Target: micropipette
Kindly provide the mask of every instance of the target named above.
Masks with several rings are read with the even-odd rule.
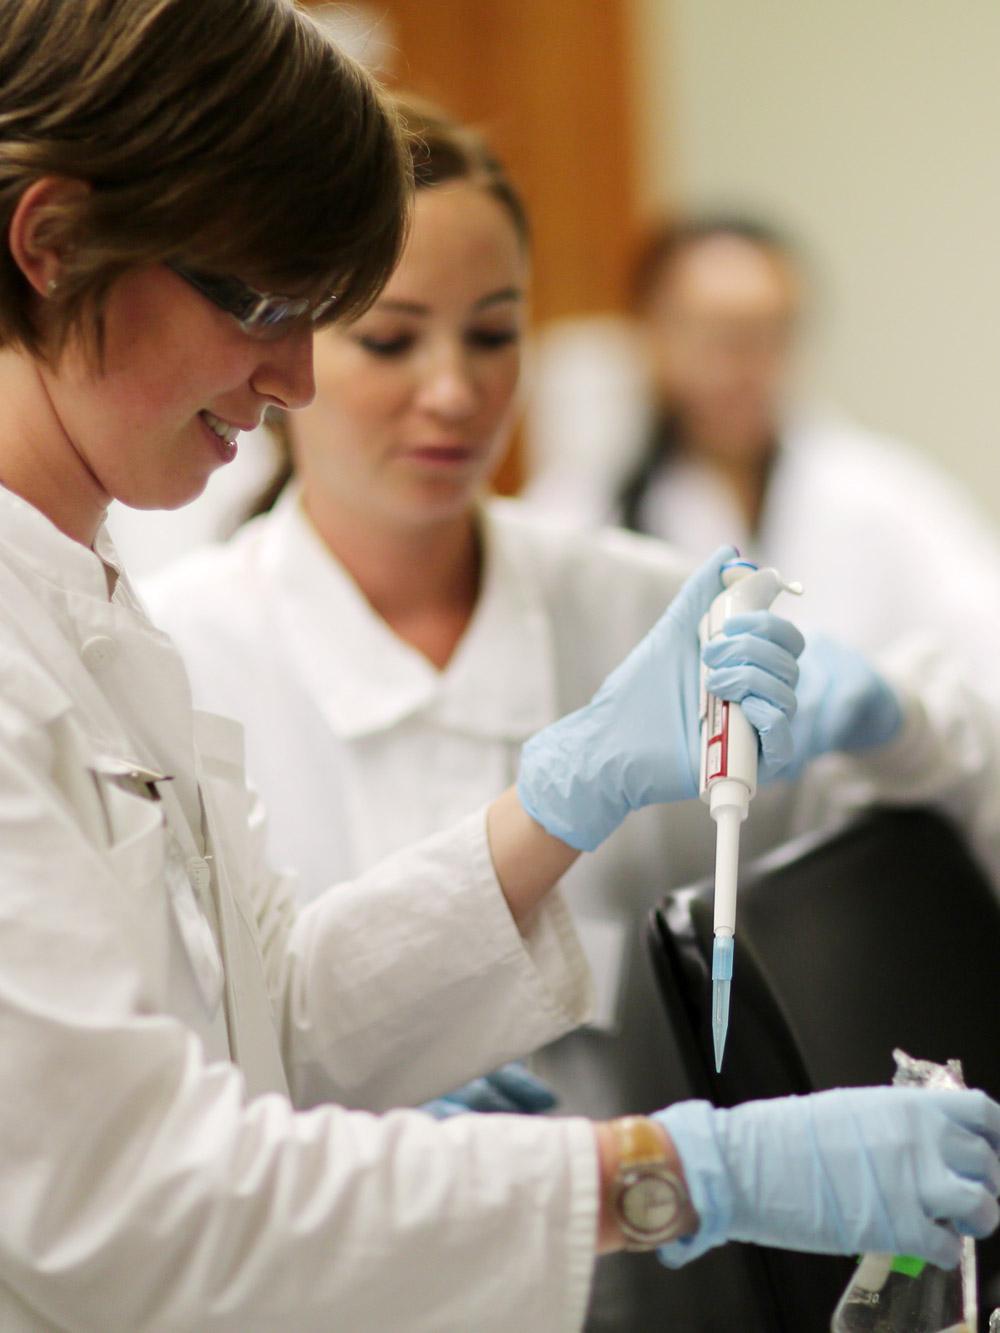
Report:
[[[720,1072],[729,1022],[730,993],[733,970],[740,831],[757,787],[758,739],[738,704],[714,698],[705,688],[707,669],[702,665],[700,797],[707,802],[717,829],[712,976],[712,1027],[716,1069]],[[702,619],[699,630],[702,645],[722,633],[725,622],[737,614],[767,609],[782,590],[801,595],[801,584],[786,582],[774,568],[760,569],[750,561],[735,560],[724,565],[721,574],[724,587]]]

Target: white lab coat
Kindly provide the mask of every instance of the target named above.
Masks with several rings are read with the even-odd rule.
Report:
[[[878,653],[916,632],[931,636],[964,665],[975,686],[1000,701],[1000,675],[992,667],[1000,658],[1000,543],[995,527],[965,491],[939,466],[897,441],[828,414],[790,412],[770,479],[758,531],[750,534],[742,512],[719,478],[698,461],[672,460],[655,475],[640,511],[641,526],[699,562],[724,542],[802,582],[807,592],[793,612],[803,631],[820,630],[868,653]],[[541,353],[531,424],[534,466],[524,500],[540,514],[570,527],[589,528],[618,521],[617,493],[649,430],[650,415],[638,351],[616,322],[596,320],[554,329]]]
[[[96,556],[62,535],[37,510],[0,488],[0,1053],[7,1076],[0,1104],[0,1327],[7,1333],[49,1330],[327,1331],[577,1329],[587,1298],[596,1214],[596,1164],[591,1128],[579,1120],[465,1117],[441,1125],[414,1111],[377,1116],[317,1104],[334,1097],[379,1109],[424,1098],[560,1032],[585,1013],[587,974],[565,911],[553,897],[526,939],[517,932],[494,879],[481,812],[297,912],[290,880],[267,871],[261,852],[266,833],[243,779],[241,731],[235,723],[192,711],[185,673],[169,640],[149,624],[123,577],[109,600],[105,568],[116,556],[102,535]]]
[[[917,629],[932,633],[947,649],[966,663],[980,687],[996,688],[992,664],[1000,659],[1000,543],[996,532],[969,498],[942,471],[897,442],[842,422],[805,417],[788,422],[774,465],[757,534],[750,534],[727,491],[701,467],[681,461],[668,467],[655,479],[647,496],[643,526],[700,559],[725,540],[733,541],[752,558],[774,565],[801,581],[807,591],[795,616],[806,632],[819,629],[867,652],[878,652]]]

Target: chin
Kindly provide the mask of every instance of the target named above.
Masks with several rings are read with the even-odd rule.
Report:
[[[419,502],[409,506],[411,521],[417,524],[437,524],[458,520],[471,512],[475,506],[478,491],[469,492],[464,490],[460,495],[453,497],[425,497]]]
[[[481,482],[471,487],[466,480],[461,482],[442,479],[406,488],[405,492],[397,494],[392,508],[396,514],[410,524],[418,526],[423,523],[434,524],[455,519],[466,513],[474,506],[476,498],[482,488]]]
[[[145,487],[135,492],[120,490],[114,491],[114,498],[127,507],[142,511],[171,511],[181,509],[198,498],[205,490],[209,478],[209,474],[182,478],[175,475],[163,479],[155,488]]]

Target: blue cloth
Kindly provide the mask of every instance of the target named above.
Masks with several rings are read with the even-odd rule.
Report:
[[[954,1267],[960,1256],[959,1233],[984,1237],[998,1227],[1000,1183],[1000,1106],[978,1091],[938,1091],[890,1087],[851,1089],[750,1103],[720,1111],[705,1102],[683,1102],[655,1115],[675,1142],[701,1226],[696,1235],[663,1247],[658,1253],[664,1263],[674,1268],[731,1239],[799,1250],[848,1254],[870,1251],[916,1255],[943,1267]]]
[[[653,803],[685,800],[697,794],[699,774],[699,621],[721,589],[720,570],[735,555],[732,547],[721,548],[689,579],[656,625],[608,678],[587,705],[534,735],[523,748],[518,781],[518,794],[527,813],[552,834],[579,850],[593,850],[616,829],[628,812]],[[761,773],[764,778],[780,769],[794,753],[788,721],[795,710],[796,658],[804,643],[795,627],[770,612],[760,612],[738,641],[747,660],[716,667],[718,649],[706,650],[708,689],[722,699],[744,700],[744,709],[761,738]]]

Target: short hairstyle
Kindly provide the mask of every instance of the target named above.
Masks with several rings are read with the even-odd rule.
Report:
[[[658,279],[674,262],[703,241],[718,238],[731,238],[743,241],[793,264],[801,261],[798,248],[786,234],[768,222],[761,219],[736,214],[718,213],[705,213],[678,217],[661,223],[649,231],[638,247],[632,267],[630,289],[633,310],[642,310],[648,302]]]
[[[5,234],[24,189],[45,175],[78,180],[90,187],[43,214],[45,241],[61,251],[62,265],[52,308],[52,348],[43,348],[31,318],[30,288],[6,246],[0,254],[0,345],[21,345],[36,354],[59,350],[72,329],[93,328],[100,342],[102,307],[114,279],[139,266],[174,261],[294,296],[339,296],[329,318],[353,317],[373,300],[396,264],[406,228],[412,171],[404,133],[386,96],[363,69],[340,51],[291,0],[0,0],[0,226]]]
[[[414,184],[417,190],[429,189],[452,182],[465,182],[482,189],[496,199],[508,214],[522,242],[527,246],[530,241],[530,224],[523,200],[502,162],[477,130],[454,119],[431,101],[410,93],[392,94],[393,106],[407,130]]]

